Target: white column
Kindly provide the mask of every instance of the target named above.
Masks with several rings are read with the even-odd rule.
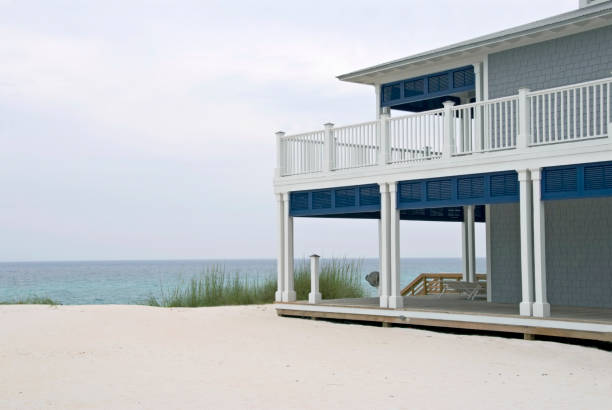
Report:
[[[550,316],[550,305],[547,300],[546,273],[545,233],[545,204],[541,197],[541,169],[531,169],[532,188],[533,196],[533,237],[534,277],[535,301],[533,304],[533,316],[546,317]]]
[[[277,260],[277,290],[275,293],[275,302],[282,302],[282,295],[284,287],[284,266],[285,262],[284,251],[284,207],[283,194],[276,194],[277,208],[278,241]]]
[[[469,282],[476,282],[475,250],[475,205],[470,205],[465,207],[464,206],[465,218],[467,227],[466,231],[467,235],[467,255],[468,273],[467,277]]]
[[[444,111],[444,117],[443,133],[444,131],[443,148],[442,157],[449,160],[454,152],[454,121],[452,109],[455,103],[452,101],[446,101],[443,103]]]
[[[390,116],[388,112],[384,112],[379,115],[380,145],[378,163],[380,166],[384,166],[391,161],[391,151],[389,123]]]
[[[388,305],[389,308],[403,308],[403,298],[400,293],[401,292],[400,283],[400,212],[397,208],[397,182],[389,183],[390,208],[389,206],[390,224],[390,293]]]
[[[381,109],[381,89],[380,84],[374,84],[375,94],[375,102],[376,106],[375,107],[376,119],[379,119],[382,110]]]
[[[469,281],[469,259],[468,236],[468,232],[467,211],[464,205],[463,212],[464,218],[462,222],[461,229],[462,258],[462,281]]]
[[[335,163],[336,155],[335,148],[334,133],[333,129],[334,125],[333,123],[324,123],[324,135],[323,158],[323,165],[322,163],[323,171],[327,172],[335,170]]]
[[[485,205],[485,209],[486,239],[485,237],[486,245],[486,261],[487,283],[487,302],[492,302],[492,265],[491,252],[492,248],[491,237],[491,204]]]
[[[286,170],[285,169],[284,161],[285,161],[284,155],[282,147],[282,139],[285,135],[285,132],[281,131],[275,132],[276,142],[276,164],[275,175],[277,178],[284,174]]]
[[[284,226],[285,230],[284,239],[284,253],[285,259],[284,282],[284,288],[282,298],[284,302],[296,301],[296,294],[294,290],[294,257],[293,234],[293,219],[290,215],[289,193],[283,193],[284,211]]]
[[[527,95],[531,90],[527,88],[520,88],[518,91],[518,123],[517,148],[528,148],[531,138],[529,133],[530,111],[528,96]]]
[[[380,184],[381,202],[381,226],[380,233],[381,261],[381,268],[379,278],[380,307],[388,307],[389,286],[390,278],[390,245],[389,241],[390,221],[390,214],[389,210],[390,206],[390,202],[388,184],[384,183]]]
[[[320,271],[319,262],[319,255],[314,254],[310,256],[311,262],[311,289],[308,298],[310,304],[316,304],[320,303],[322,299],[322,295],[319,291],[319,275]]]
[[[483,143],[482,135],[483,125],[482,117],[481,113],[482,107],[477,105],[474,110],[474,143],[473,152],[478,152],[482,151]],[[473,65],[475,77],[475,98],[476,102],[482,101],[483,97],[482,82],[482,62],[478,62]]]
[[[382,220],[378,219],[378,224],[379,252],[379,265],[378,269],[379,275],[379,285],[377,289],[378,295],[379,299],[381,295],[381,290],[380,281],[381,273],[383,270],[383,254],[382,241],[383,243],[382,234]]]
[[[522,295],[522,301],[519,306],[520,314],[529,317],[532,313],[533,295],[534,297],[533,283],[532,224],[532,212],[531,189],[529,170],[518,170],[518,176],[520,184],[520,229],[521,251],[521,273]]]

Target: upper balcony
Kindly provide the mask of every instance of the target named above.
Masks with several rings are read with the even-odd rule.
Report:
[[[288,136],[281,132],[277,133],[277,182],[329,176],[366,168],[386,169],[402,167],[420,167],[444,161],[448,167],[459,163],[461,157],[471,156],[474,160],[483,160],[493,152],[516,150],[527,152],[538,146],[589,140],[608,137],[612,126],[612,110],[610,105],[612,77],[605,79],[538,91],[520,89],[516,95],[461,105],[446,100],[443,108],[395,117],[383,113],[378,120],[340,127],[328,124],[321,130]]]

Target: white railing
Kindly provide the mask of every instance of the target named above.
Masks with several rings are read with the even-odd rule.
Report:
[[[530,145],[538,145],[602,137],[608,135],[608,128],[611,121],[611,107],[610,103],[612,80],[606,79],[570,86],[533,92],[528,95],[529,100],[530,116],[529,126],[531,139]]]
[[[452,145],[454,155],[461,155],[505,149],[516,148],[518,129],[518,104],[519,100],[518,96],[513,96],[480,102],[456,106],[452,108],[453,116],[453,127],[454,139]]]
[[[365,123],[335,128],[333,130],[333,137],[334,155],[332,159],[332,169],[344,169],[371,166],[378,164],[378,154],[380,146],[379,137],[379,121],[372,121]]]
[[[443,147],[444,125],[443,110],[439,109],[422,113],[396,117],[388,119],[388,131],[389,141],[388,162],[392,163],[407,162],[415,162],[433,159],[441,157]],[[382,122],[383,126],[386,122]]]
[[[456,106],[451,102],[444,103],[444,108],[392,118],[383,114],[379,120],[353,125],[334,128],[333,124],[326,124],[324,130],[286,137],[282,132],[277,133],[277,168],[280,176],[286,176],[401,163],[418,163],[429,160],[449,160],[454,157],[507,149],[526,149],[532,146],[605,137],[609,137],[612,126],[612,78],[533,92],[527,89],[520,89],[517,95]]]
[[[308,133],[290,136],[284,136],[280,138],[279,148],[280,150],[280,174],[284,176],[318,172],[323,170],[324,137],[324,131],[318,131],[316,132]]]

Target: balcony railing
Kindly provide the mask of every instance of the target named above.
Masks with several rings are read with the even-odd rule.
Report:
[[[606,137],[612,127],[612,114],[611,97],[612,78],[533,92],[527,89],[520,89],[517,95],[456,106],[451,102],[443,103],[445,108],[391,118],[383,114],[379,120],[336,128],[331,124],[326,124],[324,130],[296,135],[285,135],[281,132],[277,133],[277,165],[279,176],[287,176],[395,164],[409,164],[448,159],[458,156],[543,145]]]

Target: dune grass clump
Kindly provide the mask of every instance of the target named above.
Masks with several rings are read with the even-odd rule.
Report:
[[[22,305],[29,304],[50,305],[59,305],[59,303],[50,298],[46,297],[31,296],[26,298],[4,301],[0,301],[0,305]]]
[[[320,291],[324,299],[355,298],[360,298],[365,296],[365,292],[363,286],[363,278],[361,272],[361,262],[344,259],[331,259],[322,261],[319,282]],[[295,281],[294,285],[298,300],[307,300],[310,289],[311,274],[309,261],[304,261],[297,266],[294,277]]]
[[[167,291],[162,288],[162,294],[160,298],[151,297],[146,303],[151,306],[170,307],[196,307],[259,304],[273,303],[277,285],[275,276],[270,276],[253,278],[247,275],[237,273],[229,274],[219,267],[212,267],[207,269],[200,275]],[[361,283],[360,263],[346,260],[332,260],[322,262],[320,280],[320,290],[324,299],[363,297],[365,293]],[[295,276],[295,288],[298,300],[306,300],[310,291],[310,266],[305,260],[296,267]]]

